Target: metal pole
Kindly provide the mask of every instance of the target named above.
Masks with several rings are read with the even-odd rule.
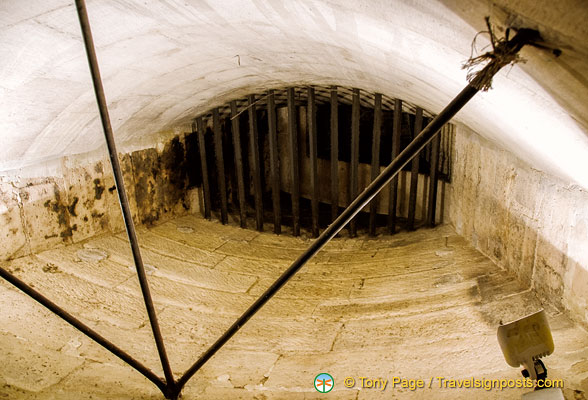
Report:
[[[479,90],[488,88],[492,78],[501,68],[515,60],[515,56],[523,46],[537,39],[539,32],[529,29],[521,29],[513,39],[502,43],[500,49],[495,49],[492,59],[472,80],[421,132],[364,190],[322,234],[292,264],[223,334],[184,374],[177,382],[176,388],[179,392],[186,383],[223,345],[231,339],[248,320],[256,314],[298,271],[308,261],[322,249],[345,225],[349,223],[360,210],[369,203],[374,196],[399,173],[399,171],[431,141],[439,131]]]
[[[342,213],[310,246],[229,328],[185,373],[177,382],[177,388],[181,389],[190,378],[260,309],[278,292],[287,281],[329,241],[385,186],[436,134],[443,125],[447,122],[479,91],[469,84],[408,146],[405,150],[386,167],[383,171]]]
[[[67,322],[84,334],[124,361],[154,383],[162,392],[166,390],[166,383],[154,373],[114,344],[96,332],[53,302],[12,274],[1,267],[0,268],[0,276],[13,285],[48,309]]]
[[[150,292],[133,221],[125,188],[121,169],[117,153],[105,96],[94,46],[86,8],[85,0],[76,0],[77,10],[91,74],[95,93],[98,105],[103,129],[108,149],[121,208],[137,272],[140,285],[156,344],[168,387],[174,387],[174,379],[161,334],[155,310]]]

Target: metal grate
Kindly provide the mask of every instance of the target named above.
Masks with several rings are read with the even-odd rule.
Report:
[[[198,116],[191,135],[198,136],[199,156],[191,165],[201,165],[204,199],[204,214],[207,219],[216,214],[223,224],[227,223],[227,213],[238,214],[242,228],[249,227],[253,218],[256,230],[263,231],[265,223],[273,223],[274,233],[282,233],[282,223],[292,225],[292,235],[299,236],[301,227],[317,237],[367,184],[404,149],[432,118],[430,113],[417,106],[377,93],[371,93],[354,88],[314,86],[284,88],[250,95],[245,99],[237,99]],[[386,199],[378,198],[371,201],[369,216],[362,212],[351,222],[350,235],[355,236],[358,228],[374,235],[388,225],[389,234],[400,228],[412,229],[422,225],[435,225],[437,180],[449,181],[453,127],[446,125],[441,130],[441,138],[422,150],[413,163],[402,168],[410,177],[410,188],[400,187],[394,180]],[[338,171],[342,166],[351,172],[346,176]],[[279,172],[284,169],[291,171],[290,176]],[[377,203],[388,200],[388,208]],[[348,187],[348,192],[342,193],[341,187]],[[329,185],[332,197],[326,192]],[[371,169],[370,178],[365,175]],[[403,198],[408,190],[408,199]]]

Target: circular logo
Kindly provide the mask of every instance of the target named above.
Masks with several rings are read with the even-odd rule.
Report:
[[[333,389],[334,385],[334,380],[332,376],[327,373],[321,373],[315,377],[314,382],[314,386],[317,391],[321,393],[327,393],[331,391]]]

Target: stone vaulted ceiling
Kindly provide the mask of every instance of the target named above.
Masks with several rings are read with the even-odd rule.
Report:
[[[483,17],[489,14],[499,30],[509,25],[537,28],[548,42],[564,51],[558,59],[547,51],[527,47],[522,53],[527,63],[503,70],[494,82],[494,90],[479,95],[459,113],[457,119],[535,167],[588,188],[588,25],[588,6],[583,1],[537,2],[533,1],[385,0],[168,0],[162,1],[114,0],[88,1],[88,10],[119,151],[150,146],[174,130],[186,129],[192,118],[214,106],[249,93],[296,84],[339,84],[379,92],[415,103],[437,113],[466,85],[465,72],[459,67],[469,56],[473,36],[485,27]],[[73,0],[3,0],[0,9],[0,171],[18,170],[31,165],[44,165],[63,156],[103,149],[103,139]],[[482,36],[477,42],[479,50],[489,43]]]

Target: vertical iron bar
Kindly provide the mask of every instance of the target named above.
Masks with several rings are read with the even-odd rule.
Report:
[[[220,124],[219,110],[216,107],[213,111],[213,122],[214,142],[216,157],[216,165],[221,201],[221,224],[228,224],[227,196],[224,163],[222,132]]]
[[[289,155],[291,163],[291,188],[292,208],[293,230],[293,236],[300,236],[300,194],[299,173],[298,134],[296,120],[296,108],[294,94],[294,88],[288,88],[287,93],[288,121],[289,151]]]
[[[280,191],[279,158],[278,148],[277,127],[275,101],[274,91],[270,89],[268,97],[268,114],[269,136],[270,158],[270,167],[272,191],[273,210],[274,220],[274,233],[279,234],[281,233],[281,221],[280,198]]]
[[[432,227],[435,226],[435,217],[437,198],[437,188],[438,184],[437,179],[437,165],[439,149],[439,137],[438,135],[431,141],[431,153],[430,162],[431,168],[430,172],[429,193],[429,198],[427,220],[427,224]]]
[[[360,94],[359,89],[353,89],[352,108],[351,144],[350,180],[349,187],[350,199],[356,199],[358,192],[358,180],[359,158],[359,144],[360,122]],[[357,222],[355,219],[350,222],[350,236],[355,238],[357,230]]]
[[[409,198],[408,220],[407,225],[407,230],[414,230],[418,187],[419,165],[419,155],[413,158],[411,165],[411,176]],[[415,114],[415,123],[413,131],[413,137],[416,137],[422,129],[423,117],[423,108],[417,107]]]
[[[331,179],[331,220],[333,221],[337,218],[339,206],[338,161],[339,157],[338,142],[338,102],[337,87],[331,87],[330,110],[330,137],[331,151],[330,155]]]
[[[77,10],[92,78],[93,84],[110,159],[123,216],[134,260],[143,297],[147,311],[168,388],[174,386],[174,379],[161,334],[146,275],[141,255],[127,195],[125,190],[123,177],[119,161],[109,116],[107,105],[92,37],[86,6],[84,0],[76,0]]]
[[[309,139],[310,155],[310,175],[311,197],[312,229],[312,237],[318,237],[319,233],[319,193],[318,180],[317,147],[316,107],[315,98],[315,92],[314,88],[310,87],[308,88],[307,121],[307,130]]]
[[[252,165],[251,164],[254,190],[254,195],[256,218],[256,227],[258,231],[263,231],[263,205],[261,179],[261,170],[259,152],[258,130],[257,121],[257,114],[255,104],[255,95],[248,95],[249,131],[249,139],[251,159]]]
[[[400,147],[401,126],[402,110],[402,101],[399,99],[395,99],[394,106],[393,129],[392,147],[391,158],[393,161],[399,153]],[[388,228],[391,235],[396,232],[396,223],[397,197],[398,179],[396,177],[392,179],[390,186],[388,222]]]
[[[372,182],[379,174],[380,170],[380,144],[382,120],[382,96],[379,92],[375,94],[373,127],[372,146],[371,173],[371,178]],[[376,232],[376,220],[378,204],[378,196],[375,196],[372,200],[370,204],[369,233],[371,236],[375,236]]]
[[[184,374],[178,381],[177,387],[181,388],[220,348],[238,332],[240,328],[264,306],[285,284],[347,224],[351,221],[358,212],[417,154],[436,134],[443,125],[448,121],[479,91],[468,84],[452,101],[385,169],[363,191],[342,213],[334,222],[325,229],[322,233],[282,274],[215,342]]]
[[[238,188],[238,193],[240,217],[240,224],[241,228],[247,228],[246,217],[246,208],[245,191],[242,156],[242,150],[240,136],[239,116],[238,115],[236,101],[231,101],[230,105],[231,111],[232,132],[234,153]]]
[[[200,160],[202,173],[202,177],[204,204],[204,215],[206,219],[211,219],[211,212],[212,206],[209,179],[207,163],[206,144],[205,135],[205,129],[202,116],[196,119],[196,126],[199,145]]]

